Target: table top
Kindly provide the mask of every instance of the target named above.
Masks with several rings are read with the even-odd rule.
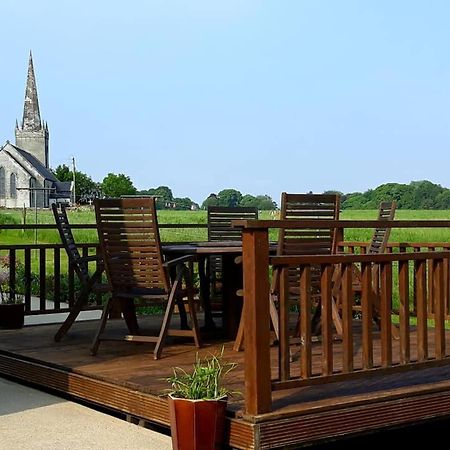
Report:
[[[162,249],[163,253],[192,254],[203,254],[242,253],[242,243],[239,241],[203,241],[201,242],[178,243],[170,244],[163,244]]]
[[[206,255],[211,254],[242,254],[242,241],[200,241],[198,242],[175,243],[167,244],[162,244],[162,250],[164,254],[177,254],[181,255],[190,254],[202,254]],[[277,247],[277,243],[271,242],[269,245],[270,253],[274,253]]]

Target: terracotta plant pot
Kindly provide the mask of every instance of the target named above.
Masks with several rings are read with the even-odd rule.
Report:
[[[0,304],[0,327],[11,329],[18,329],[23,327],[24,323],[24,319],[25,303],[12,303],[10,304]]]
[[[212,450],[222,448],[224,436],[225,413],[227,401],[226,398],[218,400],[194,400],[174,398],[169,395],[169,409],[171,425],[172,445],[174,450]]]

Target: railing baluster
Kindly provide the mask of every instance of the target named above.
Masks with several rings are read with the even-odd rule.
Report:
[[[45,311],[46,309],[46,249],[41,247],[39,249],[39,269],[40,289],[39,288],[40,295],[40,310]]]
[[[430,314],[434,314],[435,310],[434,305],[434,288],[433,284],[434,274],[433,276],[434,270],[434,265],[432,260],[427,261],[428,268],[427,269],[428,274],[427,278],[428,288],[428,294],[427,298],[428,306],[427,306],[429,315]],[[435,251],[435,247],[428,246],[426,251]]]
[[[75,273],[73,268],[69,261],[67,265],[68,283],[68,296],[67,301],[69,305],[69,307],[73,307],[75,300]]]
[[[409,261],[399,261],[399,293],[400,309],[399,313],[400,317],[400,364],[407,364],[410,360],[410,337],[409,326],[410,328],[409,319],[410,315],[409,310]]]
[[[342,316],[343,338],[342,347],[343,345],[343,372],[345,373],[353,371],[353,347],[352,324],[352,309],[354,298],[352,286],[352,279],[353,271],[352,264],[343,263],[342,266]]]
[[[427,323],[427,301],[426,278],[427,261],[423,260],[417,262],[417,268],[415,276],[416,284],[417,306],[417,346],[418,362],[428,360],[428,346]]]
[[[61,296],[61,285],[60,280],[61,282],[60,263],[60,248],[55,247],[54,250],[54,309],[60,309],[61,305],[60,306]]]
[[[279,367],[280,379],[283,381],[290,379],[290,368],[289,325],[289,284],[288,280],[289,272],[289,267],[282,267],[280,271],[280,287],[279,310]]]
[[[380,301],[381,327],[381,367],[389,367],[392,363],[392,320],[391,316],[392,304],[392,263],[381,263],[381,278]]]
[[[443,359],[445,356],[445,319],[444,315],[445,311],[444,304],[443,279],[443,259],[433,260],[433,283],[434,301],[435,343],[435,355],[436,359]]]
[[[372,272],[372,267],[371,263],[362,263],[361,268],[361,274],[362,278],[361,283],[362,328],[363,360],[363,369],[369,369],[373,367],[373,339],[372,335],[373,317]]]
[[[10,249],[9,254],[9,294],[10,298],[14,298],[16,294],[16,250],[14,249]]]
[[[322,341],[322,375],[331,375],[333,372],[333,345],[332,341],[333,337],[332,332],[332,282],[333,266],[329,264],[325,265],[322,265],[321,272],[321,319]]]
[[[27,312],[31,311],[31,252],[30,248],[26,248],[24,254],[24,259],[25,259],[24,263],[25,293],[24,291],[25,299],[25,311]]]
[[[300,337],[301,341],[300,348],[300,369],[301,377],[304,379],[310,378],[312,373],[312,354],[311,350],[312,345],[311,338],[311,265],[300,267]]]

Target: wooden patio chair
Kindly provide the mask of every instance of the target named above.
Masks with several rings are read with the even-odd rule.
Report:
[[[366,254],[381,254],[386,252],[387,245],[391,231],[391,227],[381,227],[375,229],[366,252]],[[372,292],[371,292],[373,303],[373,320],[380,328],[379,311],[379,264],[373,264],[372,269]],[[396,205],[396,201],[384,201],[380,203],[379,207],[377,220],[388,222],[394,220]],[[341,303],[341,270],[338,266],[333,275],[333,296],[340,308]],[[360,294],[362,290],[361,275],[361,271],[357,265],[353,265],[353,278],[352,289],[354,294]],[[361,312],[361,306],[355,302],[353,306],[353,311]],[[398,331],[396,327],[393,327],[394,336],[398,336]]]
[[[291,194],[283,192],[281,198],[281,205],[280,220],[339,220],[340,196],[333,194]],[[330,229],[280,229],[278,242],[277,255],[321,255],[334,253],[336,246],[335,230]],[[279,323],[276,305],[278,301],[280,280],[278,271],[274,270],[272,278],[270,300],[270,307],[272,323],[276,337],[279,338]],[[293,304],[298,304],[300,292],[300,274],[298,268],[292,266],[289,270],[288,280],[290,297]],[[315,318],[320,310],[318,303],[320,298],[320,267],[312,267],[312,297],[315,302]],[[241,350],[243,337],[243,321],[242,319],[234,346],[235,350]],[[340,317],[336,308],[333,308],[333,318],[338,334],[342,330]],[[298,333],[298,325],[294,333]]]
[[[78,316],[82,309],[86,307],[88,303],[88,298],[91,293],[100,294],[105,294],[111,291],[109,284],[101,282],[101,278],[104,270],[102,258],[98,255],[90,256],[81,256],[74,238],[67,215],[65,207],[61,206],[59,210],[56,204],[52,204],[52,209],[59,234],[63,245],[68,257],[69,265],[75,272],[81,284],[81,289],[68,316],[58,330],[54,337],[55,342],[59,342],[68,331]],[[91,274],[89,273],[88,266],[89,261],[96,261],[96,270]]]
[[[200,339],[193,295],[192,275],[185,263],[192,261],[192,256],[184,256],[167,262],[163,262],[154,198],[125,198],[121,199],[98,199],[94,202],[98,232],[107,276],[111,285],[113,297],[132,304],[136,298],[141,298],[145,303],[156,304],[166,304],[163,320],[157,336],[127,335],[122,340],[137,342],[155,342],[154,358],[159,359],[167,336],[176,336],[193,337],[196,346],[200,348]],[[93,355],[97,353],[102,334],[105,328],[111,302],[107,302],[103,310],[99,327],[93,342],[91,351]],[[175,304],[177,304],[180,313],[181,329],[169,328]],[[186,315],[183,300],[186,296],[193,329],[187,327]],[[172,267],[177,271],[172,283],[169,271]]]
[[[242,241],[242,229],[231,227],[231,221],[239,219],[258,219],[258,209],[255,207],[232,207],[210,206],[207,211],[208,237],[208,241]],[[222,270],[223,268],[221,255],[213,255],[208,258],[206,272],[210,285],[210,291],[213,296],[219,294],[221,290],[222,280]]]

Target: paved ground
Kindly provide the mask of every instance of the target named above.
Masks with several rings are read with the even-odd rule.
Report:
[[[0,378],[0,450],[87,450],[91,449],[100,450],[168,450],[172,449],[170,437],[155,432],[64,399]]]

